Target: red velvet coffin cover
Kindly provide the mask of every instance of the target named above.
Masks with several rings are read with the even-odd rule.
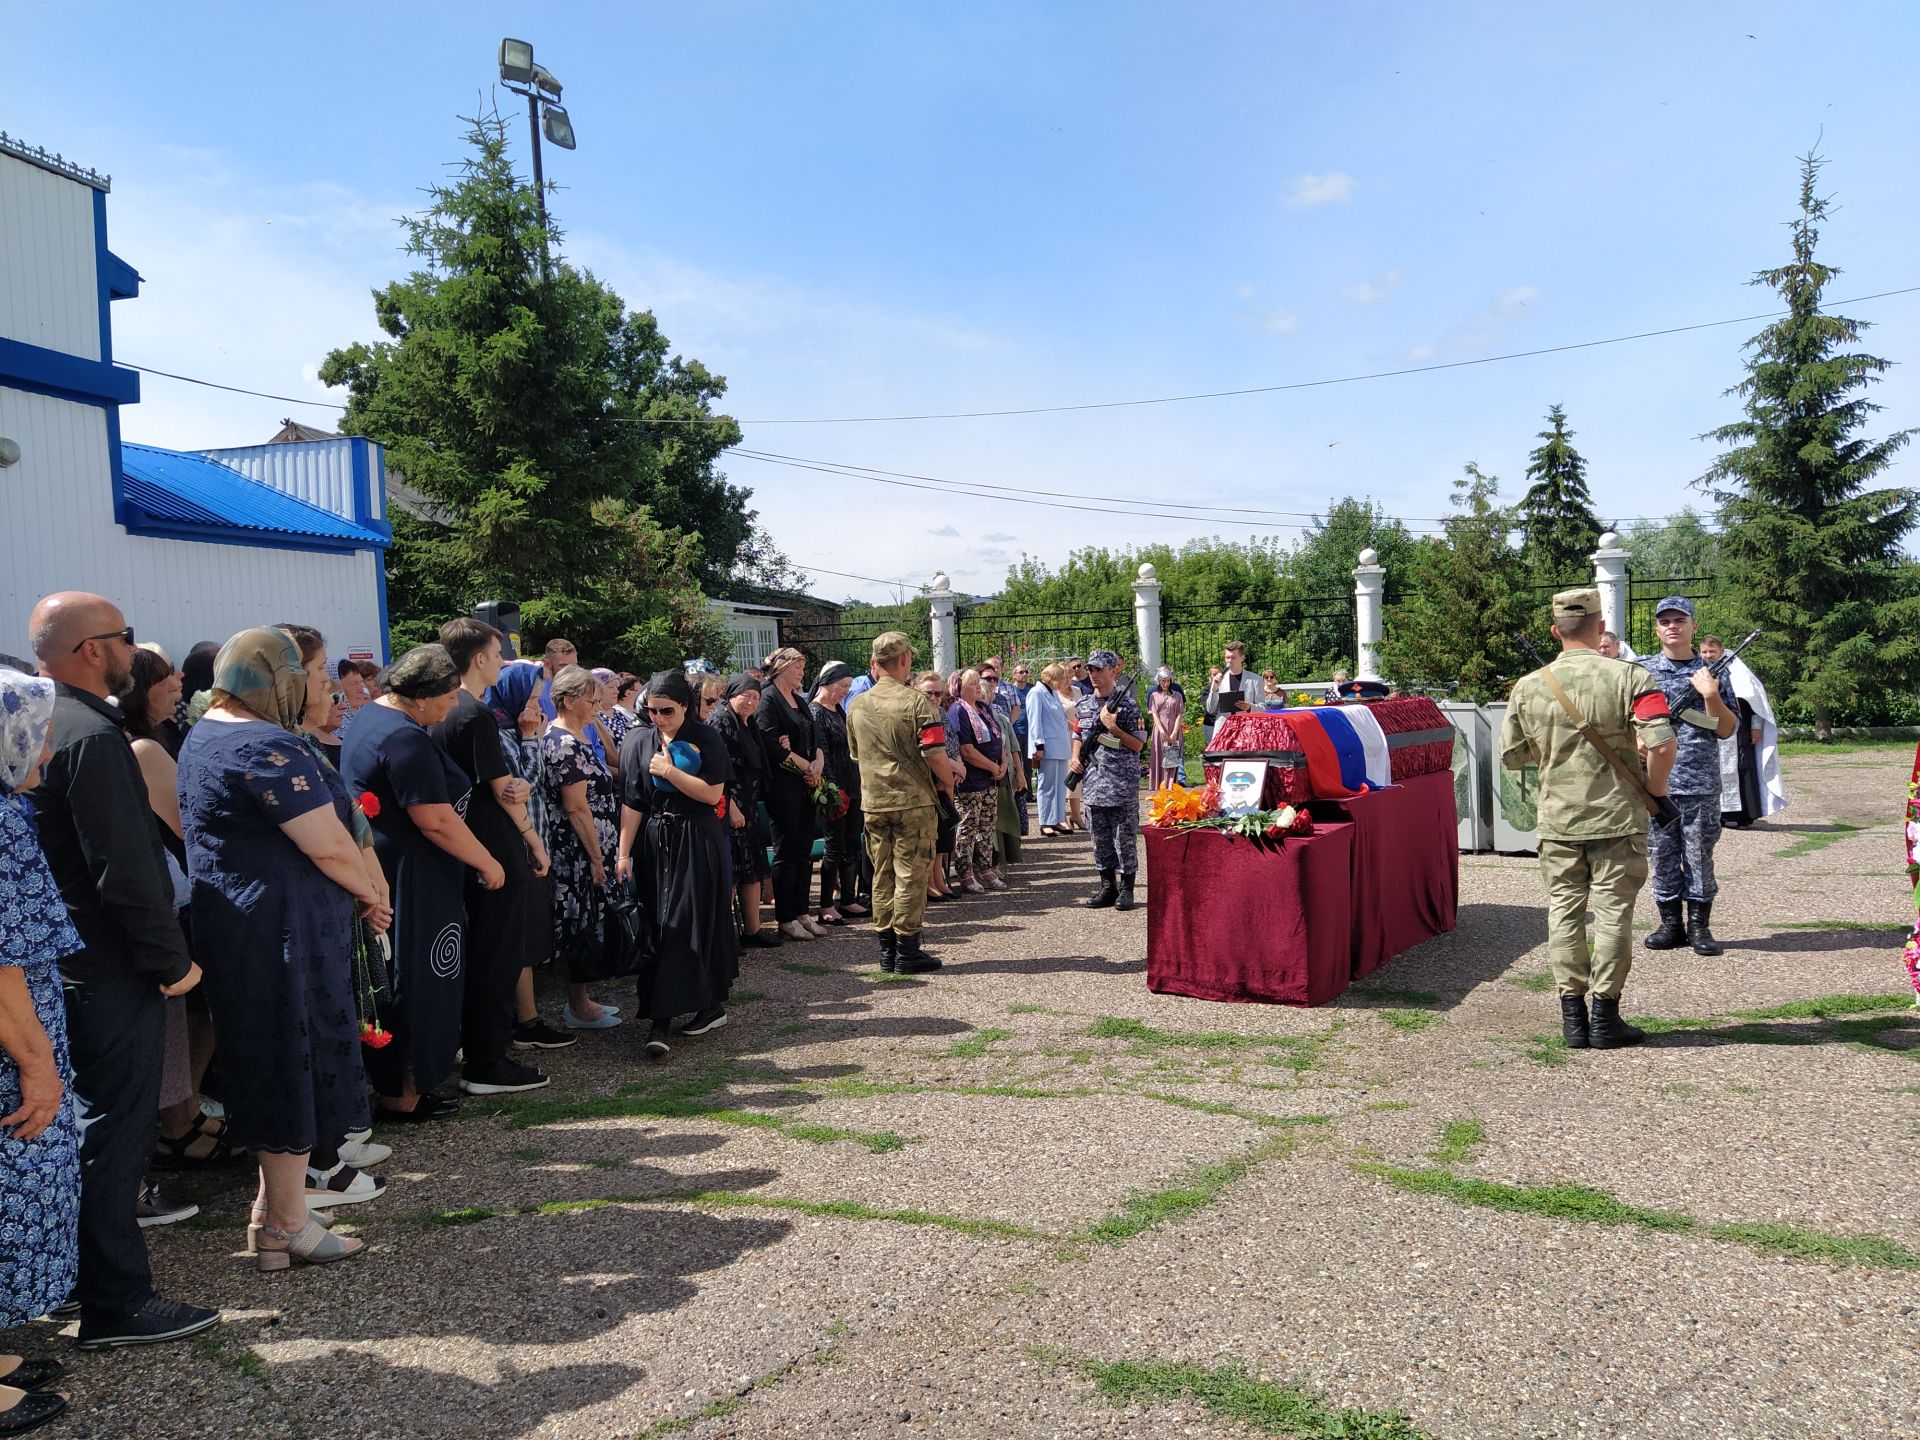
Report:
[[[1287,714],[1256,711],[1232,715],[1219,723],[1208,745],[1209,756],[1223,752],[1251,752],[1269,762],[1262,802],[1267,809],[1323,797],[1315,793],[1304,759],[1304,746]],[[1454,730],[1432,699],[1422,696],[1379,701],[1364,705],[1387,735],[1392,782],[1397,785],[1415,776],[1451,770]],[[1207,779],[1219,779],[1221,765],[1211,762],[1205,765]]]

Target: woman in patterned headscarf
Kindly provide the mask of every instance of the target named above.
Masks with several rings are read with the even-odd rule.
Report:
[[[1917,749],[1909,785],[1904,827],[1907,876],[1912,887],[1916,912],[1920,914],[1920,748]],[[1916,1006],[1920,1008],[1920,922],[1916,924],[1903,949],[1903,961],[1907,976],[1916,993]]]
[[[0,668],[0,1215],[5,1215],[6,1264],[0,1267],[0,1331],[24,1324],[63,1303],[76,1282],[80,1171],[65,1012],[57,961],[82,947],[39,845],[25,792],[37,785],[55,708],[53,682]],[[0,1428],[10,1433],[49,1420],[67,1407],[64,1396],[29,1391],[58,1377],[58,1364],[0,1354]]]
[[[364,1250],[364,1242],[334,1234],[308,1208],[309,1167],[317,1140],[330,1141],[369,1123],[351,955],[355,907],[375,930],[385,930],[392,912],[360,857],[345,789],[297,735],[308,706],[310,677],[295,640],[283,629],[243,630],[216,657],[210,705],[182,748],[179,772],[181,817],[193,897],[196,949],[203,963],[227,1087],[229,1134],[256,1155],[261,1179],[246,1239],[262,1272],[347,1259]],[[384,1188],[340,1163],[335,1168],[362,1193],[339,1199],[373,1198]],[[321,684],[327,681],[323,651],[314,660]]]

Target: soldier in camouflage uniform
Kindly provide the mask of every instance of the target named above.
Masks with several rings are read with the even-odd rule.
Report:
[[[1619,1000],[1631,966],[1631,926],[1635,900],[1648,875],[1646,810],[1640,795],[1578,728],[1547,683],[1547,671],[1534,671],[1514,684],[1500,738],[1503,766],[1516,771],[1533,762],[1539,766],[1538,820],[1540,868],[1549,892],[1549,953],[1559,994],[1566,1045],[1607,1049],[1638,1043],[1645,1033],[1619,1019]],[[1665,697],[1639,666],[1600,655],[1601,603],[1596,588],[1560,592],[1553,597],[1553,629],[1563,648],[1549,670],[1581,717],[1631,770],[1636,770],[1635,743],[1646,752],[1645,790],[1663,795],[1676,746]],[[1590,907],[1595,918],[1590,950],[1585,916]]]
[[[1133,891],[1137,867],[1141,754],[1147,743],[1147,728],[1131,691],[1114,697],[1121,666],[1116,653],[1105,649],[1092,652],[1085,663],[1093,693],[1079,697],[1076,708],[1082,737],[1098,735],[1090,757],[1084,762],[1078,745],[1069,764],[1069,774],[1082,776],[1078,789],[1088,814],[1102,886],[1086,903],[1093,908],[1113,907],[1122,911],[1134,908]]]
[[[1719,741],[1732,735],[1739,724],[1731,676],[1714,677],[1693,649],[1696,622],[1691,601],[1674,595],[1658,602],[1655,627],[1663,652],[1639,661],[1666,696],[1679,742],[1668,790],[1684,819],[1679,826],[1653,828],[1648,839],[1654,894],[1662,924],[1643,941],[1648,949],[1663,950],[1690,944],[1696,955],[1713,956],[1722,952],[1710,929],[1711,908],[1717,892],[1713,854],[1721,829],[1721,777]]]

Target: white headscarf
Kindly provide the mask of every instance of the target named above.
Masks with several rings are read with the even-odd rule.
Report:
[[[55,699],[54,682],[0,667],[0,795],[11,795],[25,780],[45,748],[50,729]]]

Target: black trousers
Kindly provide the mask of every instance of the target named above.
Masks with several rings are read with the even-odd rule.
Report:
[[[141,1308],[154,1293],[146,1243],[136,1218],[137,1196],[155,1143],[163,1045],[163,1001],[154,976],[138,973],[65,986],[76,1110],[81,1126],[82,1185],[79,1212],[78,1296],[84,1323],[113,1324]]]
[[[822,819],[825,844],[820,876],[820,909],[825,909],[835,904],[836,898],[845,902],[855,901],[858,897],[864,858],[862,839],[865,818],[856,804],[838,821]]]
[[[771,822],[774,842],[773,878],[777,921],[782,924],[808,913],[809,888],[816,812],[808,792],[796,783],[791,785],[776,780],[769,788],[765,801]]]
[[[529,884],[510,882],[491,892],[472,882],[466,887],[467,929],[461,1036],[465,1069],[490,1066],[507,1059],[515,1016],[516,992],[519,975],[529,962],[527,918],[532,899]]]

